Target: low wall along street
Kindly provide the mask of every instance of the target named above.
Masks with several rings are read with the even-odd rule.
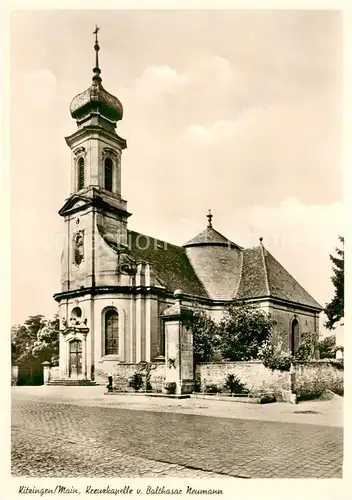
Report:
[[[273,393],[280,399],[283,390],[289,390],[291,386],[290,373],[277,370],[273,371],[267,368],[259,361],[241,361],[236,362],[197,363],[195,370],[195,376],[199,383],[201,391],[205,390],[206,386],[212,385],[216,386],[221,390],[228,374],[234,374],[246,387],[251,392]],[[308,397],[318,396],[329,390],[341,395],[343,394],[343,370],[340,365],[333,361],[322,361],[300,362],[294,364],[296,381],[295,386],[298,396],[302,398]]]
[[[141,372],[141,366],[137,364],[120,364],[111,362],[110,368],[110,372],[113,378],[113,386],[115,390],[123,392],[134,392],[133,388],[129,386],[129,382],[132,376],[136,373],[141,373],[142,375],[146,372]],[[165,365],[162,361],[157,363],[153,363],[151,373],[151,377],[150,382],[154,392],[161,392],[164,386],[165,374]],[[108,377],[104,372],[104,374],[97,372],[96,375],[96,379],[97,383],[104,384],[108,381]]]
[[[289,378],[287,372],[273,371],[267,368],[259,361],[239,361],[237,362],[222,362],[200,363],[196,365],[195,375],[199,382],[201,391],[204,391],[208,385],[213,385],[221,388],[225,382],[227,375],[234,374],[246,387],[251,392],[266,392],[279,393],[282,389],[289,389]]]
[[[212,362],[195,364],[195,370],[196,390],[203,392],[210,386],[214,387],[218,392],[225,391],[224,386],[226,379],[229,374],[235,375],[250,393],[267,393],[274,394],[278,399],[282,399],[283,391],[290,391],[292,380],[289,372],[268,369],[259,361],[238,361],[236,362]],[[295,391],[300,399],[308,399],[321,396],[327,389],[343,396],[343,380],[344,372],[341,363],[333,360],[321,360],[317,361],[297,362],[293,365],[295,369]],[[145,374],[141,369],[141,365],[110,362],[109,371],[113,378],[113,388],[119,392],[135,392],[129,383],[134,374],[138,373]],[[152,388],[152,392],[163,392],[166,372],[165,362],[159,361],[152,364],[150,381]],[[96,372],[96,382],[101,385],[105,385],[108,379],[107,372],[102,373]],[[58,367],[51,367],[50,380],[58,378]],[[144,387],[140,389],[144,391]]]

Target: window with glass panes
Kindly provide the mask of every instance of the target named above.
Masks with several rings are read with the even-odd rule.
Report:
[[[119,335],[118,315],[117,311],[113,310],[108,310],[105,314],[105,355],[114,354],[118,354],[119,350],[118,333]]]

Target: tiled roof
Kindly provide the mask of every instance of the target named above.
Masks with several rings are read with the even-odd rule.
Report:
[[[128,238],[130,250],[133,256],[138,260],[149,262],[157,279],[168,291],[173,292],[179,288],[183,293],[201,297],[209,297],[203,285],[197,276],[188,258],[184,248],[150,237],[134,231],[128,231]]]
[[[210,276],[208,270],[203,274],[195,261],[195,269],[187,254],[187,243],[183,248],[134,231],[128,231],[128,246],[132,257],[138,262],[143,261],[149,263],[156,279],[168,291],[172,293],[179,288],[184,294],[211,299],[226,300],[236,299],[240,300],[269,297],[275,298],[320,310],[323,309],[318,303],[262,245],[251,249],[229,248],[225,254],[211,253],[211,258],[215,261]],[[212,230],[207,233],[214,236],[213,241],[214,248],[220,251],[225,238],[212,228],[206,228]],[[105,240],[116,251],[116,244],[102,233]],[[219,246],[214,242],[219,235]],[[198,246],[197,242],[188,246]],[[234,259],[233,252],[239,257]],[[199,243],[199,250],[203,247]],[[227,263],[221,262],[225,259]]]
[[[193,238],[183,245],[185,247],[200,245],[219,245],[233,247],[242,248],[237,245],[228,239],[209,225],[206,229]]]
[[[262,245],[261,246],[244,250],[243,255],[242,274],[238,289],[235,298],[238,299],[245,299],[268,296],[292,302],[321,310],[321,306],[288,272]]]

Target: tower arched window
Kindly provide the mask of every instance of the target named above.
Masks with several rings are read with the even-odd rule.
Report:
[[[119,352],[119,319],[118,312],[114,309],[110,309],[106,311],[104,324],[105,328],[105,355],[118,354]]]
[[[107,157],[105,160],[104,165],[104,188],[109,191],[113,192],[113,162],[111,158]]]
[[[85,171],[84,158],[82,157],[80,157],[78,161],[77,176],[78,180],[77,185],[78,190],[80,190],[84,188],[85,176]]]

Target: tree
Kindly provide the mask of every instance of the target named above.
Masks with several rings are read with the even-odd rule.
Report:
[[[331,301],[326,306],[324,311],[328,319],[325,324],[326,328],[331,330],[335,328],[335,324],[344,318],[344,238],[340,236],[338,238],[342,245],[342,249],[338,248],[335,249],[337,256],[330,255],[330,259],[333,264],[333,275],[331,279],[335,289],[335,294]]]
[[[219,325],[220,337],[220,350],[224,358],[234,361],[256,359],[261,346],[270,336],[276,323],[272,318],[257,306],[238,302],[233,302],[228,307],[225,312],[222,320]]]
[[[59,319],[57,315],[53,319],[46,321],[46,323],[37,333],[37,337],[33,344],[32,351],[34,357],[40,360],[41,363],[45,361],[51,361],[51,363],[57,363],[59,356]]]
[[[37,338],[38,331],[45,325],[45,318],[41,315],[35,315],[27,318],[23,325],[14,325],[11,330],[12,356],[12,360],[14,364],[26,364],[29,362],[33,361],[32,347]]]
[[[300,344],[294,357],[295,360],[300,361],[307,361],[317,359],[317,355],[319,351],[319,347],[318,334],[315,332],[306,332],[301,334]]]
[[[335,358],[336,354],[336,337],[335,335],[331,335],[319,341],[318,346],[320,359],[322,359]]]
[[[193,335],[193,354],[195,362],[206,362],[211,360],[217,346],[218,340],[218,325],[212,319],[210,316],[200,309],[194,309],[189,322],[189,326],[191,327]]]
[[[15,364],[35,367],[40,366],[43,361],[49,361],[54,362],[58,360],[59,344],[59,320],[57,315],[53,319],[47,320],[41,315],[35,316],[31,316],[25,321],[23,325],[17,325],[13,326],[11,332],[12,354],[12,363]]]

